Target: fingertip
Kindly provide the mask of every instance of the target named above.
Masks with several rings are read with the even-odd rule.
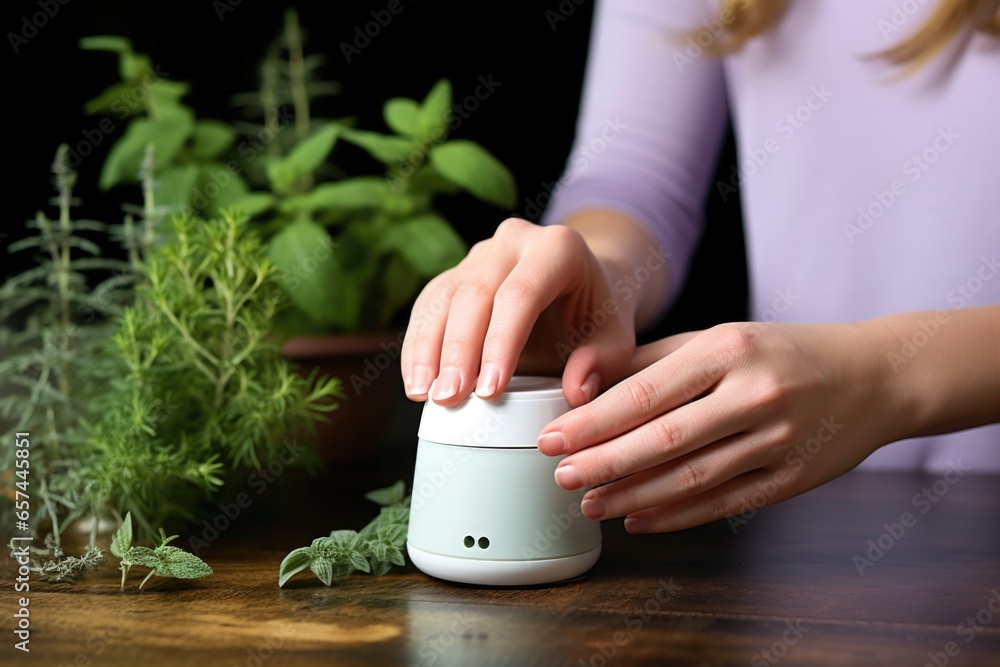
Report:
[[[624,521],[624,527],[626,531],[631,534],[641,534],[649,532],[649,526],[648,521],[638,517],[632,516],[627,516]]]
[[[536,444],[539,451],[548,456],[555,456],[565,454],[567,450],[567,445],[565,437],[562,432],[554,432],[544,433],[539,436]]]
[[[571,408],[578,408],[594,400],[598,394],[601,386],[602,380],[600,373],[596,371],[591,371],[583,381],[578,383],[567,375],[564,375],[563,382],[563,391]]]

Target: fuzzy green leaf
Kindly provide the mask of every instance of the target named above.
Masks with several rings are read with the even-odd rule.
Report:
[[[403,162],[412,154],[420,155],[421,151],[415,142],[407,138],[383,135],[373,132],[349,129],[344,131],[343,138],[363,149],[375,158],[385,164],[392,165]]]
[[[236,137],[236,132],[226,124],[218,121],[206,120],[197,122],[193,131],[192,155],[199,160],[209,160],[214,159],[231,146]]]
[[[122,558],[122,562],[127,566],[137,565],[153,569],[157,568],[161,562],[160,556],[151,548],[139,546],[135,546],[128,550]]]
[[[430,278],[455,265],[464,257],[467,251],[463,241],[444,218],[434,214],[426,214],[392,225],[385,230],[380,241],[380,249],[385,252],[394,251],[399,252],[422,277]]]
[[[154,195],[155,205],[160,206],[178,207],[189,203],[198,181],[199,171],[197,166],[190,164],[169,167],[161,171],[156,178],[157,183]]]
[[[192,202],[194,206],[209,216],[221,215],[222,211],[232,207],[249,193],[249,188],[242,176],[236,173],[220,162],[209,162],[202,165]]]
[[[267,166],[267,176],[274,190],[285,193],[292,192],[301,180],[312,175],[323,163],[332,149],[341,130],[340,126],[330,123],[321,128],[309,137],[299,142],[286,157],[270,162]]]
[[[148,144],[152,144],[154,151],[154,167],[159,168],[170,163],[187,140],[194,126],[193,116],[190,111],[178,107],[163,110],[160,119],[156,121],[143,118],[134,120],[124,135],[112,148],[103,166],[100,179],[100,188],[106,190],[119,183],[135,181],[138,176],[139,165]]]
[[[280,566],[279,573],[279,587],[282,587],[291,577],[300,572],[311,567],[313,560],[313,550],[309,547],[303,547],[294,550],[284,558]]]
[[[396,565],[401,567],[405,566],[405,560],[400,549],[398,548],[390,548],[388,551],[388,558],[389,562]]]
[[[112,554],[121,559],[131,548],[133,539],[131,512],[128,511],[120,526],[113,536],[110,548]]]
[[[310,221],[300,220],[286,227],[272,239],[269,248],[269,256],[282,273],[282,284],[286,293],[299,309],[318,322],[349,327],[357,320],[361,302],[361,289],[344,271],[340,270],[331,238],[324,228]]]
[[[155,570],[156,576],[189,579],[200,578],[213,574],[213,569],[197,556],[177,547],[167,546],[159,546],[154,551],[159,560]]]
[[[405,496],[405,484],[403,480],[399,480],[391,486],[374,490],[366,493],[364,497],[370,501],[383,506],[394,505],[402,502]]]
[[[319,557],[313,559],[309,566],[311,571],[316,575],[319,580],[327,586],[331,586],[333,575],[333,561],[325,557]]]
[[[111,86],[84,104],[84,112],[89,115],[109,111],[118,113],[122,110],[126,110],[131,114],[144,108],[142,102],[133,97],[134,86],[128,84],[120,83]]]
[[[82,50],[111,52],[120,54],[133,51],[130,41],[126,38],[118,36],[101,35],[81,38],[79,41],[79,46]]]
[[[241,211],[250,218],[254,218],[262,213],[271,209],[276,203],[276,198],[272,195],[268,193],[258,192],[250,192],[231,202],[230,207]]]
[[[349,557],[350,565],[357,570],[367,573],[370,572],[370,565],[365,557],[362,553],[356,551],[350,553]]]
[[[441,175],[464,188],[478,198],[505,208],[514,208],[517,200],[517,191],[514,178],[504,165],[478,144],[465,140],[457,140],[438,145],[431,152],[431,163]]]
[[[419,112],[417,127],[417,135],[422,138],[439,141],[445,136],[447,128],[451,121],[452,91],[450,82],[446,79],[440,79],[425,98]]]
[[[398,134],[415,138],[417,131],[417,123],[420,112],[420,107],[416,101],[408,98],[392,98],[383,105],[383,116],[387,126]]]
[[[375,576],[382,576],[386,574],[391,568],[392,564],[387,561],[376,561],[371,563],[371,574]]]
[[[325,183],[317,186],[307,193],[286,199],[279,207],[283,213],[310,213],[320,210],[355,210],[380,207],[390,195],[384,179],[379,177],[358,177],[333,183]]]

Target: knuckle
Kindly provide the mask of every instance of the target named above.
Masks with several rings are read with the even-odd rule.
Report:
[[[755,336],[748,330],[737,325],[721,325],[717,326],[718,334],[718,345],[725,358],[734,362],[742,362],[747,360],[753,352],[755,344]]]
[[[551,225],[544,228],[545,233],[551,242],[559,246],[568,245],[575,245],[583,241],[582,235],[575,229],[562,225]]]
[[[704,488],[706,480],[706,471],[700,468],[690,461],[685,461],[680,464],[678,471],[682,488],[689,494],[695,494],[700,492]]]
[[[746,511],[745,507],[750,507],[750,503],[745,503],[742,509],[738,502],[724,494],[720,494],[709,497],[707,501],[712,516],[719,517],[726,517],[738,515]]]
[[[758,381],[755,393],[754,400],[758,408],[774,411],[779,409],[785,406],[789,398],[789,393],[786,388],[785,383],[778,377],[772,374],[763,374]]]
[[[531,282],[522,278],[513,278],[505,281],[496,292],[495,302],[511,302],[516,303],[533,301],[537,294],[538,290]]]
[[[802,436],[802,431],[798,428],[796,424],[789,420],[781,420],[774,426],[771,439],[774,444],[778,449],[782,449],[801,440]]]
[[[655,420],[649,423],[653,433],[654,442],[658,451],[665,453],[674,453],[682,444],[683,437],[678,426],[674,420],[664,418]]]
[[[488,284],[485,280],[478,278],[474,278],[463,282],[455,288],[454,301],[465,300],[470,300],[478,302],[492,299],[493,293],[492,286]]]
[[[514,217],[509,217],[501,222],[497,227],[496,236],[505,235],[516,234],[524,231],[527,226],[532,226],[532,223],[520,218]]]
[[[641,415],[646,415],[650,413],[655,405],[657,392],[655,385],[651,381],[639,375],[631,379],[626,385],[628,389],[628,399],[632,408]]]

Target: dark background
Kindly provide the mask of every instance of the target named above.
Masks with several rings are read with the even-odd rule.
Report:
[[[201,118],[236,119],[227,99],[233,93],[256,89],[258,61],[282,25],[283,8],[296,5],[307,34],[306,52],[328,55],[322,78],[343,84],[343,93],[318,105],[316,112],[332,117],[355,114],[363,127],[382,130],[381,103],[393,95],[421,98],[439,77],[450,78],[457,102],[474,92],[480,76],[490,76],[501,85],[452,135],[481,142],[512,170],[519,184],[520,204],[514,213],[523,215],[547,184],[558,180],[571,145],[590,30],[593,0],[519,0],[500,3],[400,0],[403,8],[348,64],[338,45],[355,39],[355,28],[372,20],[371,11],[384,10],[389,0],[369,2],[210,0],[199,2],[128,2],[124,0],[40,0],[58,11],[14,54],[8,33],[22,33],[24,18],[40,13],[39,0],[7,3],[3,25],[6,40],[8,165],[14,171],[2,230],[8,242],[23,235],[22,222],[42,208],[51,214],[48,166],[59,142],[77,143],[101,118],[84,116],[81,105],[117,79],[115,55],[79,51],[76,43],[81,36],[100,34],[125,35],[172,79],[191,83],[193,91],[186,99]],[[747,317],[745,263],[738,197],[723,203],[713,189],[706,204],[708,225],[683,294],[668,317],[645,339]],[[96,186],[101,163],[117,132],[80,164],[77,194],[83,204],[76,216],[119,222],[121,201],[136,198],[138,192],[125,186],[102,194]],[[469,243],[489,236],[506,213],[463,197],[442,208]],[[9,275],[31,264],[30,252],[11,256],[0,250],[0,274]],[[724,171],[734,160],[731,136],[719,162]],[[564,11],[554,29],[549,20],[562,7]]]

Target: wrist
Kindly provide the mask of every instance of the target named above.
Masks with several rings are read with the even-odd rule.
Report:
[[[925,404],[930,393],[926,390],[925,381],[921,376],[918,365],[909,363],[906,333],[898,319],[890,316],[876,318],[858,323],[863,339],[858,349],[867,350],[868,377],[874,394],[874,405],[878,405],[886,426],[885,443],[917,436],[926,431],[928,418],[933,408]]]

